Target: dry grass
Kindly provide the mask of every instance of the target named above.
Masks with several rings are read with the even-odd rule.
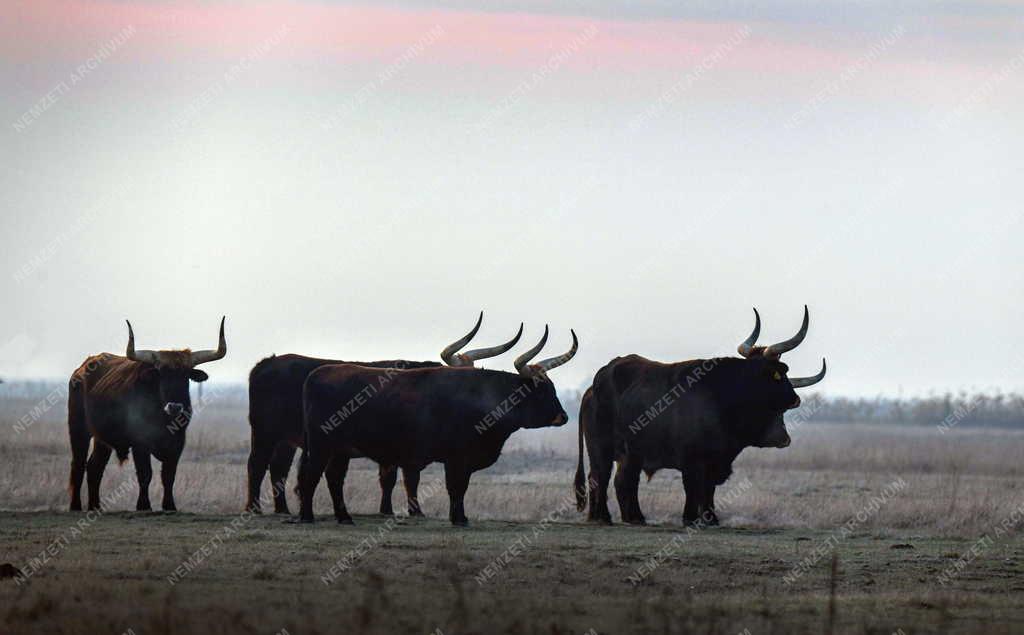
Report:
[[[444,520],[400,520],[391,528],[379,517],[357,517],[355,528],[325,522],[310,526],[284,525],[274,516],[251,517],[199,559],[189,573],[172,585],[167,576],[238,516],[118,512],[101,516],[22,584],[0,579],[0,632],[13,634],[60,633],[75,635],[134,633],[289,633],[434,634],[503,633],[523,635],[610,633],[664,634],[812,633],[833,632],[889,635],[894,632],[1015,633],[1024,622],[1020,577],[1024,551],[1019,535],[993,546],[947,587],[937,583],[935,575],[970,547],[971,541],[944,538],[884,539],[862,533],[838,544],[835,571],[827,554],[791,584],[784,576],[828,537],[826,531],[711,529],[689,535],[669,527],[645,528],[479,521],[469,529],[452,528]],[[80,514],[0,512],[0,541],[20,564],[62,535]],[[330,586],[322,583],[331,566],[356,552],[363,553]],[[658,552],[664,553],[650,574],[630,580]],[[478,575],[498,558],[501,563],[490,578]],[[914,547],[895,549],[909,539]]]
[[[848,521],[887,485],[900,477],[908,486],[858,527],[874,530],[914,530],[936,535],[977,536],[1024,503],[1020,482],[1024,466],[1024,433],[978,429],[955,429],[942,435],[936,428],[805,424],[793,430],[794,444],[786,450],[747,449],[737,462],[735,472],[725,489],[751,481],[720,514],[728,525],[770,528],[831,528]],[[575,465],[575,424],[550,432],[521,431],[514,435],[498,465],[475,475],[466,501],[470,519],[536,520],[566,506]],[[59,403],[20,433],[12,424],[36,404],[29,400],[9,400],[0,405],[0,510],[64,510],[67,504],[66,483],[70,461],[63,406]],[[240,510],[244,501],[245,467],[249,443],[245,409],[241,403],[218,407],[215,403],[202,412],[190,428],[188,442],[175,491],[179,508],[189,512],[228,514]],[[682,485],[677,472],[664,471],[641,487],[641,503],[650,520],[677,523],[682,503]],[[354,514],[376,512],[379,496],[374,463],[360,459],[354,462],[345,493]],[[132,490],[112,507],[129,511],[135,506],[134,471],[129,460],[125,465],[109,464],[104,491],[127,478]],[[423,501],[426,514],[442,518],[448,513],[443,487],[433,487],[437,493]],[[427,469],[420,487],[438,485],[443,479],[439,465]],[[325,486],[318,491],[318,511],[325,513],[330,509]],[[404,495],[396,488],[396,509],[404,509]],[[155,478],[151,493],[159,501],[159,479]],[[572,511],[563,517],[576,518]]]
[[[178,515],[108,511],[69,539],[70,528],[86,516],[64,512],[69,459],[62,403],[20,433],[12,425],[35,402],[10,400],[0,406],[0,510],[0,560],[23,568],[50,544],[61,547],[24,585],[0,578],[0,634],[191,633],[437,633],[577,634],[582,633],[897,633],[1014,633],[1024,627],[1020,582],[1024,569],[1024,535],[1012,531],[989,546],[946,586],[937,578],[1022,503],[1019,491],[1024,437],[1016,433],[958,429],[943,436],[936,429],[807,424],[793,431],[794,444],[786,450],[747,450],[719,501],[726,526],[690,534],[677,525],[683,497],[679,474],[664,472],[642,486],[642,505],[659,527],[590,526],[574,511],[570,490],[575,461],[575,428],[516,434],[499,463],[474,477],[467,500],[470,529],[450,528],[440,468],[431,466],[420,485],[428,520],[399,519],[392,526],[374,515],[379,497],[374,465],[356,460],[346,492],[357,526],[341,528],[329,520],[326,487],[321,487],[317,504],[322,522],[312,526],[283,525],[277,516],[241,517],[249,434],[241,404],[207,408],[192,425],[177,484]],[[132,510],[137,491],[131,462],[109,466],[104,491],[126,488],[111,510]],[[172,586],[167,579],[174,569],[232,524],[241,522],[184,580]],[[907,486],[875,513],[863,515],[871,500],[899,477]],[[356,552],[364,554],[329,587],[320,581],[331,565]],[[635,586],[628,579],[660,552],[666,555],[652,573]],[[819,548],[824,554],[789,584],[785,576]],[[485,566],[512,554],[485,585],[475,580]],[[845,539],[833,542],[839,526],[859,516],[865,517]],[[398,487],[395,509],[404,509],[404,497]],[[158,478],[150,495],[159,501]],[[737,495],[725,506],[728,490]]]

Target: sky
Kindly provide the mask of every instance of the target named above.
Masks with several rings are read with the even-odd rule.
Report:
[[[293,352],[344,359],[432,359],[486,312],[475,346],[503,342],[525,321],[525,334],[516,351],[483,364],[504,370],[551,325],[547,356],[567,350],[572,327],[581,338],[578,357],[551,375],[562,388],[584,385],[608,359],[633,352],[664,361],[734,354],[760,310],[766,344],[793,335],[807,303],[812,327],[803,345],[785,356],[793,375],[811,375],[828,359],[823,392],[840,395],[921,395],[949,390],[1024,390],[1018,333],[1024,317],[1022,241],[1024,104],[1024,6],[1014,2],[726,2],[475,0],[365,4],[305,1],[219,2],[13,0],[0,10],[0,378],[65,378],[89,353],[124,351],[128,318],[141,348],[214,348],[219,317],[227,315],[228,357],[204,368],[214,380],[243,381],[254,362],[272,353]]]

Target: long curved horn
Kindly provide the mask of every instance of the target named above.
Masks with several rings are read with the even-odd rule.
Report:
[[[826,371],[826,362],[823,357],[821,370],[818,374],[809,377],[791,378],[789,380],[793,388],[800,388],[810,386],[819,382],[825,377]]]
[[[764,352],[764,357],[771,359],[778,359],[782,354],[791,350],[798,346],[803,340],[807,334],[809,323],[809,314],[806,304],[802,325],[796,335],[789,339],[769,346]]]
[[[459,366],[465,364],[460,364],[458,360],[454,357],[455,353],[469,342],[477,333],[482,323],[483,311],[481,311],[474,327],[468,334],[443,349],[440,355],[442,360],[449,365],[454,366]]]
[[[514,362],[514,366],[519,374],[528,375],[527,366],[530,360],[537,355],[546,343],[549,334],[548,325],[545,325],[545,331],[540,341],[532,348],[520,355]]]
[[[130,321],[126,320],[129,331],[129,337],[125,356],[130,360],[144,363],[157,364],[159,357],[158,352],[150,350],[140,350],[136,351],[135,346],[133,330]]]
[[[737,349],[739,354],[743,357],[746,358],[750,356],[752,352],[760,333],[761,323],[758,311],[755,306],[753,309],[755,314],[755,325],[752,332],[748,338],[739,345]]]
[[[539,361],[532,366],[544,372],[551,370],[566,363],[574,357],[578,349],[578,340],[574,330],[571,329],[573,342],[569,351],[561,355]]]
[[[191,353],[191,364],[193,367],[201,364],[221,359],[226,356],[227,349],[225,335],[225,317],[222,317],[219,333],[219,342],[217,350],[204,350]]]
[[[521,323],[518,331],[514,338],[503,344],[495,346],[471,350],[454,356],[468,362],[468,365],[472,365],[475,361],[500,355],[508,351],[517,344],[523,332],[524,325]]]

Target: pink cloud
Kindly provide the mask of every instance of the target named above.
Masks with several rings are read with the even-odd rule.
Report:
[[[181,60],[233,62],[286,25],[290,32],[285,42],[268,54],[273,59],[302,59],[341,64],[364,61],[388,62],[402,55],[408,48],[439,26],[444,35],[432,43],[420,63],[496,65],[506,67],[537,68],[577,41],[578,47],[560,66],[571,69],[620,69],[627,70],[689,68],[736,35],[743,24],[730,22],[592,20],[584,17],[363,7],[280,1],[255,5],[206,3],[175,6],[152,3],[69,0],[31,0],[8,11],[12,18],[0,24],[0,54],[17,62],[48,58],[74,64],[128,25],[135,26],[131,57],[144,63]],[[812,46],[774,40],[752,23],[752,36],[716,65],[720,67],[752,71],[828,69],[842,67],[844,55]],[[597,29],[593,38],[587,38],[588,29]]]

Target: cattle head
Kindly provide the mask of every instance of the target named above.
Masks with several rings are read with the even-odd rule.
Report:
[[[826,363],[823,358],[821,371],[814,376],[792,378],[788,376],[789,367],[780,360],[782,354],[793,349],[801,343],[806,336],[809,325],[809,312],[806,305],[802,324],[796,335],[782,342],[768,346],[757,346],[756,342],[760,332],[760,317],[755,307],[755,326],[750,336],[738,346],[738,352],[744,358],[742,376],[742,395],[740,399],[753,437],[752,444],[758,447],[788,447],[790,439],[782,416],[786,410],[798,407],[801,402],[794,389],[809,386],[820,382],[826,374]]]
[[[739,372],[730,388],[733,394],[732,399],[746,442],[756,447],[770,447],[785,448],[791,443],[783,418],[783,413],[799,405],[800,399],[786,378],[788,367],[782,362],[761,357],[747,360],[736,360]]]
[[[188,419],[191,415],[191,406],[189,390],[189,380],[198,382],[207,381],[208,375],[195,367],[201,364],[221,359],[226,355],[226,343],[224,329],[225,318],[221,318],[219,344],[216,350],[193,351],[189,350],[135,350],[133,327],[128,321],[129,336],[126,354],[127,359],[146,365],[141,372],[141,379],[156,386],[164,413],[171,418],[184,417]]]
[[[573,330],[571,330],[573,342],[569,351],[564,354],[539,361],[533,364],[529,363],[541,350],[546,343],[549,332],[547,324],[544,333],[538,344],[518,357],[514,363],[516,370],[524,381],[523,386],[528,391],[524,401],[529,403],[529,412],[522,427],[529,428],[537,428],[563,425],[568,422],[568,416],[561,405],[554,386],[546,374],[551,370],[566,363],[573,358],[578,349],[578,340]]]
[[[509,341],[501,345],[470,350],[463,353],[458,353],[476,334],[482,323],[483,312],[481,311],[476,324],[469,333],[445,348],[441,353],[441,358],[447,365],[455,367],[474,367],[475,361],[500,355],[511,349],[519,340],[523,331],[523,324],[521,323],[517,334]]]

